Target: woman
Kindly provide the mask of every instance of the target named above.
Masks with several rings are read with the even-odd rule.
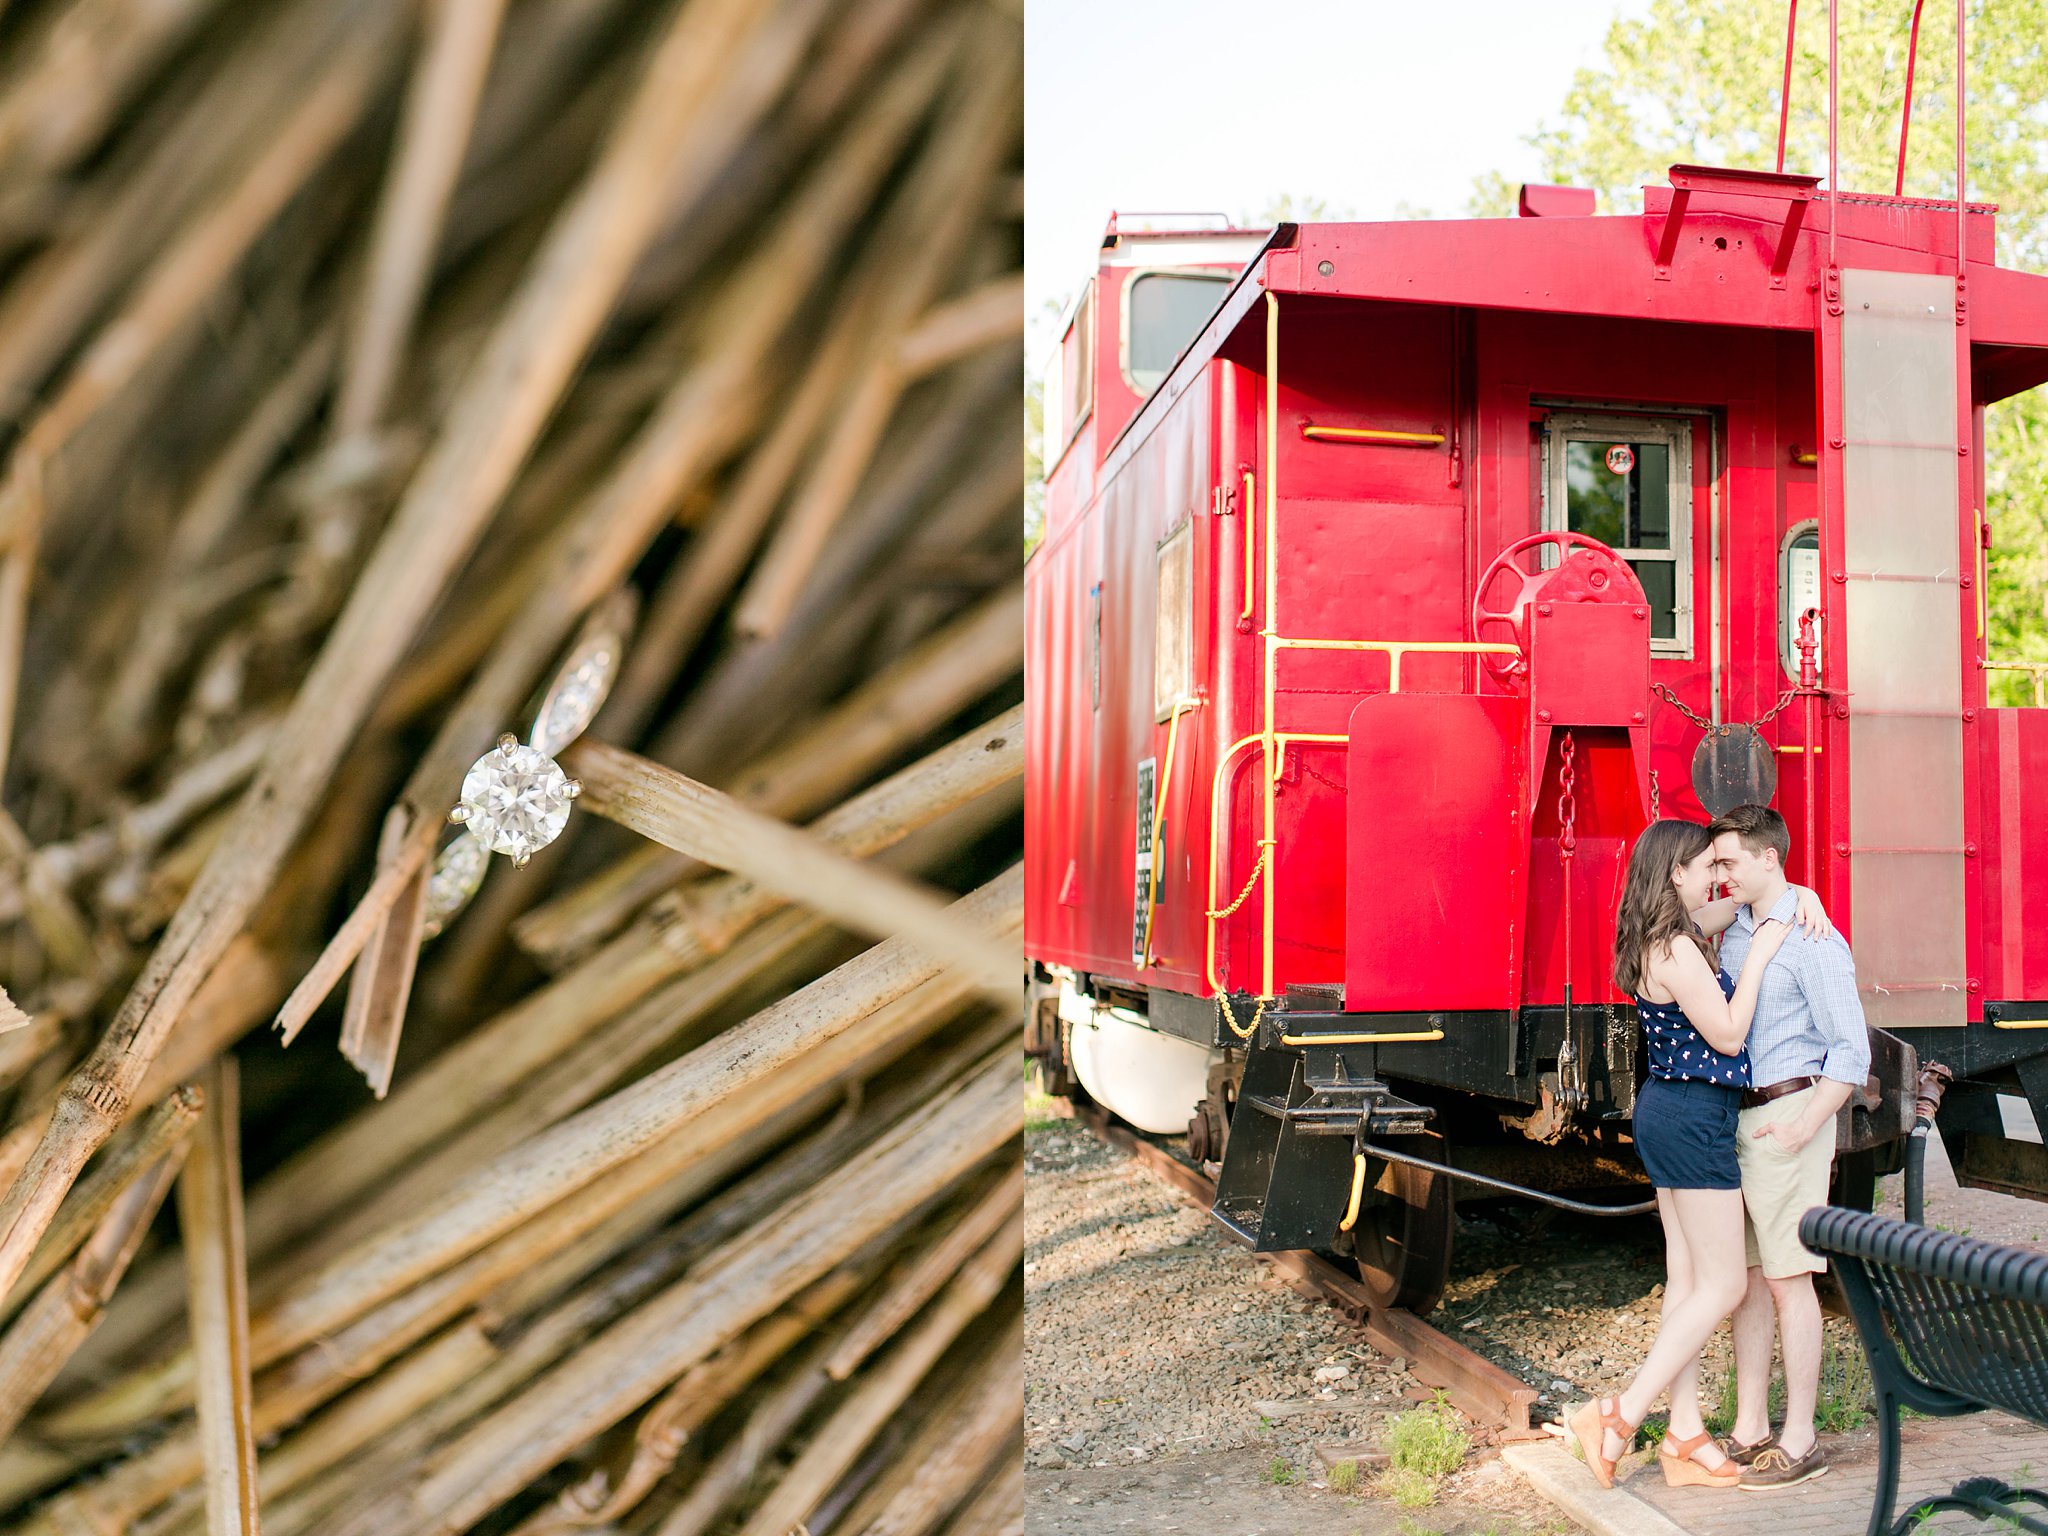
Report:
[[[1613,978],[1619,989],[1635,998],[1646,1034],[1648,1074],[1632,1112],[1636,1149],[1654,1185],[1667,1245],[1667,1276],[1659,1334],[1636,1377],[1619,1397],[1585,1404],[1567,1421],[1601,1485],[1612,1487],[1614,1467],[1656,1399],[1670,1389],[1670,1420],[1658,1457],[1668,1484],[1734,1487],[1742,1474],[1704,1429],[1697,1398],[1698,1352],[1745,1291],[1743,1212],[1735,1149],[1737,1110],[1749,1080],[1746,1041],[1765,968],[1788,934],[1782,922],[1760,923],[1740,976],[1731,986],[1720,974],[1710,941],[1734,920],[1736,904],[1727,898],[1710,904],[1712,844],[1704,825],[1662,819],[1648,826],[1633,850],[1617,920]],[[1801,890],[1799,921],[1810,930],[1825,931],[1825,919],[1812,893]]]

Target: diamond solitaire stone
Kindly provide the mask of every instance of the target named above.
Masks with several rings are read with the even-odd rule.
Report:
[[[459,810],[461,823],[490,850],[508,854],[521,861],[554,840],[564,828],[576,790],[555,760],[531,746],[508,740],[481,758],[470,768],[462,783]]]

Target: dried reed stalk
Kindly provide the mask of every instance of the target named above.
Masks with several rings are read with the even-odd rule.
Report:
[[[903,1484],[867,1522],[852,1516],[846,1526],[862,1536],[927,1536],[980,1485],[998,1459],[1012,1450],[1021,1458],[1024,1376],[1021,1321],[1006,1329],[1001,1343],[960,1415],[933,1422],[924,1439],[932,1454],[920,1454],[924,1446],[907,1454],[899,1465],[910,1472]]]
[[[1008,1001],[1014,989],[1014,955],[970,926],[951,918],[944,901],[900,877],[840,855],[826,842],[740,805],[737,801],[660,765],[586,736],[563,753],[563,766],[581,780],[590,810],[715,868],[729,870],[871,937],[901,936],[935,960],[963,968],[996,1000]]]
[[[881,1343],[891,1337],[939,1291],[971,1255],[993,1240],[999,1231],[1022,1222],[1023,1176],[1021,1167],[1012,1171],[956,1223],[936,1245],[915,1260],[839,1343],[825,1364],[828,1372],[835,1381],[845,1381]]]
[[[363,1536],[400,1527],[435,1533],[462,1531],[591,1434],[623,1417],[723,1341],[778,1305],[887,1226],[935,1196],[1022,1132],[1022,1106],[1009,1060],[998,1059],[950,1096],[900,1126],[847,1165],[839,1178],[726,1246],[714,1259],[565,1362],[528,1392],[455,1440],[403,1497],[337,1530],[336,1536]]]
[[[697,367],[687,370],[564,540],[551,572],[447,721],[409,783],[402,805],[411,820],[409,834],[381,866],[377,882],[280,1014],[279,1027],[289,1042],[377,926],[384,912],[424,862],[441,825],[438,816],[467,762],[480,754],[552,652],[562,643],[573,616],[614,585],[643,550],[678,495],[730,447],[737,421],[760,387],[771,349],[931,90],[929,63],[919,58],[880,94],[863,121],[793,204],[773,232],[785,261],[735,282],[720,311],[736,315]]]
[[[637,89],[604,153],[562,215],[449,415],[448,425],[413,481],[292,707],[237,814],[234,835],[223,839],[96,1052],[66,1088],[45,1135],[0,1207],[0,1284],[12,1285],[82,1165],[113,1130],[182,1007],[259,900],[372,697],[499,500],[652,230],[662,179],[701,123],[708,83],[735,38],[760,19],[743,0],[690,0],[652,54]],[[8,592],[4,570],[23,566],[18,553],[0,573],[0,643],[5,641]],[[14,673],[0,644],[0,692]],[[11,693],[0,699],[0,721],[11,715]]]
[[[1014,544],[1018,26],[975,0],[549,0],[251,0],[42,0],[0,32],[0,523],[0,982],[22,1007],[0,1045],[0,1320],[0,1525],[15,1531],[182,1536],[254,1527],[257,1498],[273,1535],[470,1527],[649,1531],[747,1519],[847,1405],[899,1390],[893,1426],[858,1434],[799,1514],[832,1521],[958,1505],[961,1525],[992,1507],[972,1453],[936,1483],[896,1464],[998,1364],[1016,1255],[982,1240],[1014,1225],[998,1140],[1014,1137],[1015,957],[1020,758]],[[498,873],[439,943],[417,942],[422,881],[463,768],[532,704],[579,623],[640,601],[621,686],[582,749],[590,784],[688,855],[590,814],[519,874]],[[321,1053],[240,1046],[246,1113],[222,1103],[189,1167],[190,1092],[266,1017],[300,1030],[319,1007],[373,1092],[336,1091]],[[935,909],[981,976],[849,932],[931,931]],[[142,1242],[173,1178],[185,1210],[182,1241]],[[749,634],[740,604],[786,585],[772,638]],[[253,1182],[238,1242],[235,1124],[248,1127]],[[920,881],[977,894],[936,910]]]
[[[114,1147],[76,1188],[59,1213],[17,1286],[17,1295],[39,1287],[65,1264],[124,1192],[133,1186],[145,1170],[162,1161],[190,1135],[204,1103],[204,1093],[194,1085],[173,1092],[137,1130],[136,1134]]]
[[[773,1488],[740,1528],[737,1536],[782,1536],[802,1522],[844,1476],[969,1325],[1014,1286],[1022,1252],[1021,1222],[991,1240],[964,1264],[929,1310],[864,1373]]]
[[[209,1536],[254,1536],[258,1529],[255,1431],[251,1392],[247,1282],[242,1230],[238,1075],[234,1057],[217,1057],[206,1081],[206,1096],[195,1138],[178,1181],[178,1210],[188,1277],[188,1307],[194,1344],[198,1428],[204,1472],[206,1523]]]
[[[158,1160],[131,1171],[131,1181],[108,1203],[76,1256],[38,1292],[0,1340],[0,1439],[10,1434],[93,1328],[180,1170],[188,1145],[182,1137],[165,1148]]]
[[[474,1181],[502,1207],[509,1205],[518,1224],[480,1249],[466,1228],[418,1222],[418,1212],[350,1249],[264,1309],[255,1326],[252,1348],[260,1365],[295,1347],[294,1333],[310,1324],[318,1338],[276,1371],[259,1404],[291,1418],[287,1404],[324,1401],[339,1370],[370,1371],[508,1280],[608,1223],[650,1202],[657,1212],[702,1191],[696,1180],[723,1180],[761,1151],[758,1137],[783,1138],[834,1093],[833,1084],[868,1063],[887,1062],[955,1013],[969,990],[964,980],[941,973],[867,1015],[860,1030],[818,1036],[811,1048],[784,1057],[779,1070],[754,1082],[743,1097],[730,1096],[654,1129],[651,1144],[605,1142],[607,1155],[599,1166],[562,1165],[562,1149],[590,1136],[603,1138],[621,1111],[633,1109],[631,1089],[532,1139]],[[47,1435],[98,1441],[191,1403],[192,1357],[183,1350],[44,1419]],[[564,1174],[579,1185],[571,1200],[553,1186]],[[677,1063],[670,1082],[691,1076]],[[407,1274],[431,1276],[407,1288]],[[1004,920],[1015,931],[1014,907]]]

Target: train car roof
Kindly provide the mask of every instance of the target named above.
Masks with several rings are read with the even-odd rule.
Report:
[[[1998,399],[2048,380],[2048,277],[1995,265],[1995,205],[1941,201],[1820,192],[1813,177],[1674,165],[1668,186],[1647,186],[1640,213],[1279,225],[1226,292],[1216,311],[1119,435],[1102,463],[1104,479],[1113,473],[1203,367],[1252,319],[1265,293],[1812,332],[1829,257],[1831,221],[1835,267],[1953,273],[1960,221],[1965,252],[1964,300],[1981,399]]]

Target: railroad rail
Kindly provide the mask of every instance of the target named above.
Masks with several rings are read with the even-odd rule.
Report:
[[[1425,1386],[1440,1389],[1461,1413],[1501,1442],[1543,1439],[1543,1432],[1531,1426],[1529,1410],[1537,1395],[1534,1388],[1402,1309],[1375,1309],[1361,1283],[1312,1253],[1282,1251],[1256,1254],[1298,1292],[1328,1302],[1362,1326],[1367,1340],[1385,1355],[1407,1360],[1410,1374]],[[1055,1098],[1053,1112],[1070,1115],[1104,1141],[1127,1152],[1183,1196],[1207,1211],[1214,1203],[1215,1182],[1089,1102]]]

